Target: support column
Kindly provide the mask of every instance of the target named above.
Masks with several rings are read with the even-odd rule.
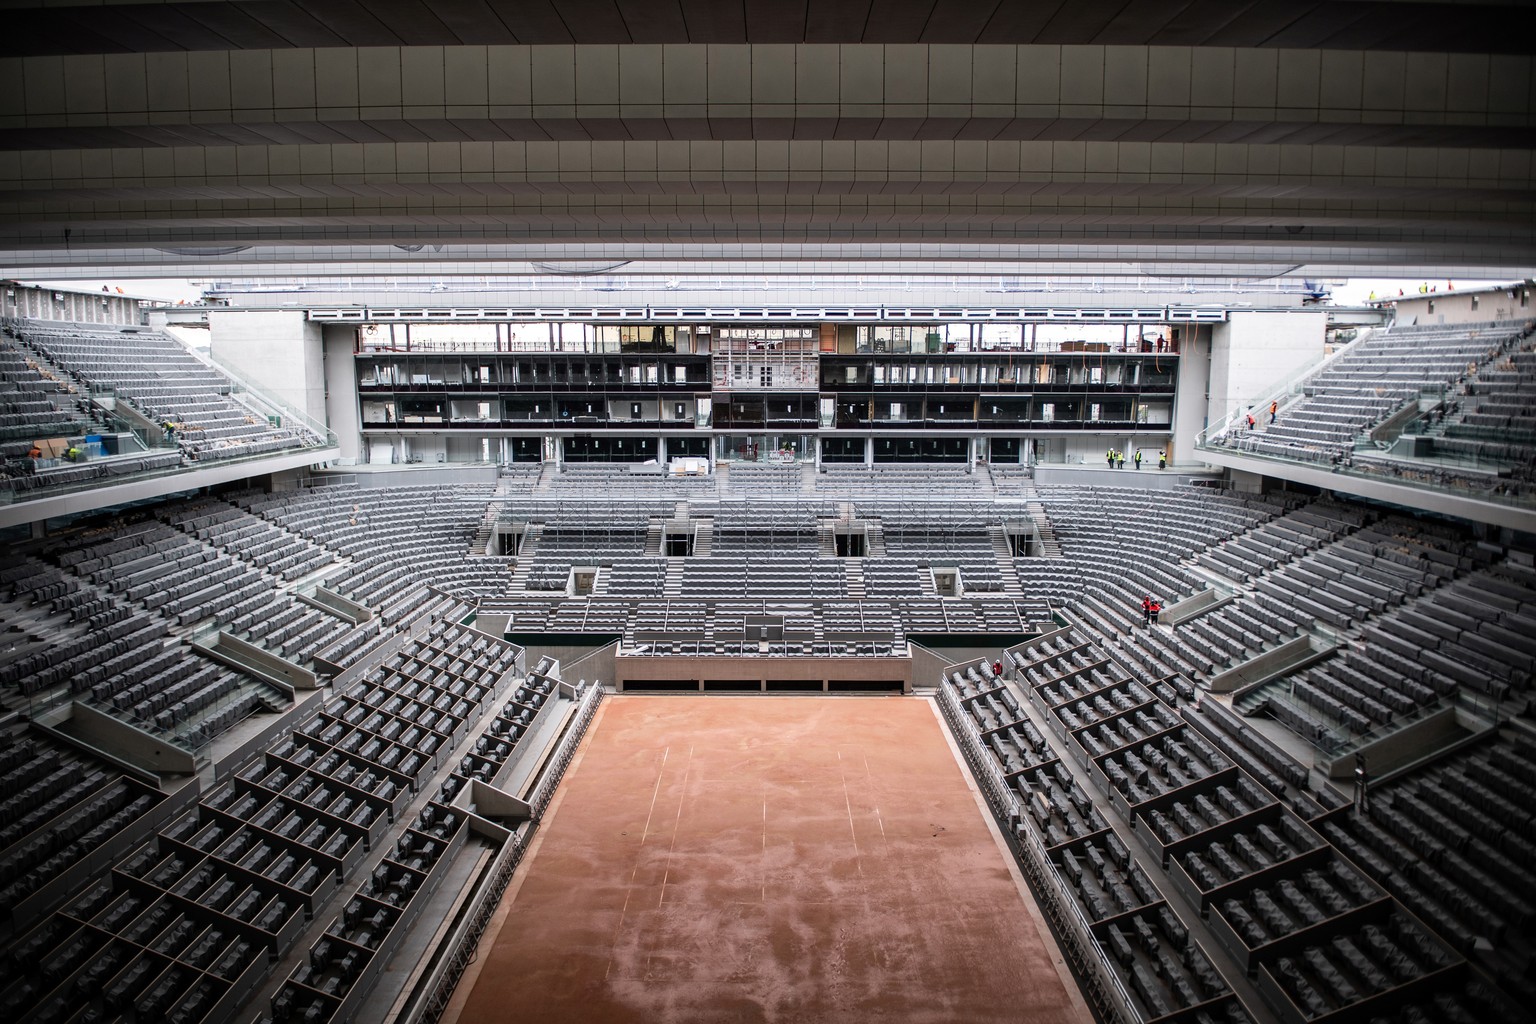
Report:
[[[865,438],[865,444],[864,463],[866,467],[870,467],[874,464],[873,437]]]

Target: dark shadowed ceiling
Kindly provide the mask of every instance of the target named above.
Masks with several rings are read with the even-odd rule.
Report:
[[[920,260],[933,251],[960,260],[1283,266],[1330,272],[1409,268],[1525,272],[1536,266],[1532,100],[1529,4],[1174,0],[1043,2],[864,0],[722,3],[715,0],[436,0],[48,4],[2,3],[8,55],[0,61],[0,273],[139,266],[180,258],[207,263],[367,265],[403,253],[469,263],[574,258]]]

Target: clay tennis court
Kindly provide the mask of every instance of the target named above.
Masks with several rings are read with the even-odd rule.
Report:
[[[950,747],[932,703],[920,698],[838,699],[620,696],[610,698],[599,713],[445,1018],[466,1022],[875,1022],[1086,1022],[1092,1019]]]

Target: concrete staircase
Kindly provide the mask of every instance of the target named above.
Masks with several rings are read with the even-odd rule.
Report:
[[[552,462],[545,462],[543,466],[539,477],[531,489],[533,493],[542,493],[550,491],[552,482],[558,472],[558,466]]]
[[[663,585],[663,599],[668,600],[680,600],[682,596],[682,589],[684,561],[680,559],[669,559],[666,564],[666,575]]]
[[[800,494],[807,496],[812,496],[816,495],[817,467],[813,462],[801,463],[801,479]]]
[[[713,518],[701,518],[694,521],[694,547],[693,552],[695,557],[709,557],[712,553]]]
[[[848,598],[854,600],[864,600],[866,596],[863,561],[859,559],[845,559],[844,563],[845,573],[845,589]]]
[[[1011,597],[1024,597],[1022,585],[1018,577],[1008,537],[1003,527],[997,524],[989,526],[989,534],[991,538],[999,571],[1003,579],[1003,593]]]
[[[973,475],[980,478],[990,497],[995,497],[999,494],[996,482],[991,473],[989,464],[984,463],[977,463],[972,468]]]
[[[882,525],[879,519],[873,519],[866,522],[866,557],[875,558],[886,558],[886,548],[884,542]]]
[[[662,553],[662,543],[664,531],[663,521],[653,518],[648,524],[644,552],[645,557],[660,557]]]
[[[490,542],[494,535],[500,514],[504,506],[504,502],[497,500],[492,500],[487,506],[485,514],[472,541],[469,554],[477,556],[485,556]]]
[[[1030,495],[1026,503],[1026,510],[1034,523],[1042,545],[1043,558],[1062,558],[1062,552],[1045,509],[1036,495]]]
[[[523,530],[521,543],[516,556],[515,566],[509,582],[509,590],[519,592],[527,591],[526,582],[531,570],[533,559],[543,527],[543,523],[528,523]]]

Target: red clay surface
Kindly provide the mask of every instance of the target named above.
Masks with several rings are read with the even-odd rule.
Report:
[[[928,701],[918,698],[845,699],[620,696],[607,700],[481,947],[479,961],[454,1000],[459,1022],[875,1022],[1085,1022],[1091,1019],[1032,903],[988,823]]]

